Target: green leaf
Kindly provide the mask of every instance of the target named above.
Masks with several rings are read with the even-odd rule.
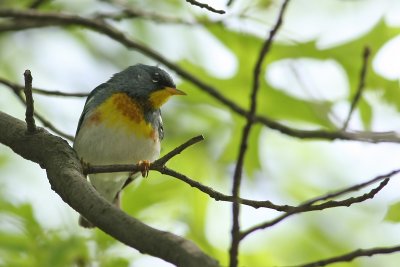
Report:
[[[393,222],[397,223],[400,222],[400,202],[398,202],[389,206],[389,207],[386,213],[384,220],[389,222]]]

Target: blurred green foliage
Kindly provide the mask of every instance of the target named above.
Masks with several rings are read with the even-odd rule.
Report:
[[[184,154],[172,159],[168,166],[181,172],[194,179],[229,193],[233,165],[236,159],[242,130],[245,120],[203,91],[184,79],[178,86],[189,94],[185,99],[176,101],[163,110],[166,138],[163,142],[163,154],[194,135],[203,134],[207,140],[186,150]],[[200,46],[191,33],[191,27],[200,28],[215,39],[234,55],[238,68],[229,78],[220,78],[206,70],[198,61],[184,57],[176,61],[180,66],[213,86],[226,97],[246,109],[249,104],[249,94],[252,84],[254,63],[264,40],[251,34],[234,29],[206,17],[201,12],[193,11],[188,12],[186,1],[128,1],[129,5],[163,13],[203,21],[204,25],[187,26],[177,25],[156,25],[150,20],[137,18],[121,22],[115,22],[116,27],[121,26],[132,36],[163,54],[175,43],[184,43],[187,54],[201,59]],[[32,206],[28,203],[13,204],[0,190],[0,266],[99,266],[131,266],[129,260],[112,252],[119,244],[99,230],[93,230],[85,236],[63,231],[48,230],[37,221]],[[223,265],[227,264],[227,249],[225,244],[215,244],[210,241],[207,228],[212,227],[209,211],[215,202],[205,195],[176,180],[152,172],[149,178],[135,182],[124,191],[122,206],[126,212],[146,222],[180,234],[192,240],[203,249],[220,260]],[[311,219],[309,223],[296,221],[296,228],[280,235],[260,240],[255,247],[241,251],[241,266],[269,266],[285,263],[297,263],[312,259],[331,256],[353,248],[352,242],[340,240],[322,225]],[[367,33],[343,44],[327,49],[319,49],[315,40],[303,42],[275,42],[263,68],[264,74],[267,64],[287,59],[298,59],[335,60],[345,71],[350,90],[345,100],[350,103],[358,85],[364,46],[372,48],[372,59],[382,46],[400,33],[400,29],[388,26],[382,20]],[[334,102],[330,100],[301,99],[273,86],[262,77],[260,92],[258,96],[258,113],[292,125],[305,125],[328,130],[341,128],[332,118]],[[119,69],[134,62],[149,60],[143,56],[110,42],[107,38],[75,28],[65,28],[65,32],[101,65],[109,65]],[[386,102],[400,111],[400,93],[398,81],[387,80],[373,71],[372,60],[369,60],[366,91],[381,93]],[[245,166],[245,177],[251,185],[259,183],[256,179],[261,167],[260,142],[263,128],[258,125],[252,129]],[[99,7],[108,9],[114,1],[90,1],[83,3],[76,1],[47,1],[42,10],[67,11],[71,12],[82,10],[89,13]],[[285,195],[299,201],[322,190],[311,183],[298,188],[305,181],[298,181],[285,188]],[[359,112],[364,129],[370,130],[374,112],[369,102],[363,98],[357,108]],[[12,79],[18,76],[19,67],[11,63],[1,65],[0,74]],[[24,8],[34,1],[0,1],[0,7]],[[386,217],[387,221],[399,222],[399,203],[390,207]],[[0,48],[7,46],[14,33],[0,33]],[[253,6],[261,10],[270,8],[274,1],[254,1]],[[230,218],[223,218],[224,222],[217,218],[217,224],[229,234]],[[304,154],[302,160],[310,163],[317,156]],[[289,170],[294,179],[300,177],[301,170]],[[168,37],[158,35],[162,31],[169,31]],[[18,66],[26,57],[15,61]],[[0,164],[7,159],[0,155]],[[351,266],[361,266],[358,262]]]
[[[393,222],[397,223],[400,222],[400,201],[389,206],[386,214],[385,219],[386,221]]]
[[[66,234],[62,232],[47,230],[36,220],[32,207],[29,203],[14,204],[5,197],[4,192],[0,191],[0,216],[1,220],[0,233],[0,266],[14,267],[57,266],[61,267],[66,266],[85,266],[84,263],[88,261],[88,251],[85,243],[85,239],[76,235],[70,233]]]

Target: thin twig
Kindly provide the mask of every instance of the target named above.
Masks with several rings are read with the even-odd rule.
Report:
[[[217,201],[232,202],[236,201],[241,204],[258,209],[259,208],[267,208],[272,209],[277,211],[286,212],[293,210],[297,208],[296,206],[284,205],[277,205],[267,200],[261,201],[242,198],[235,199],[233,196],[227,195],[215,190],[211,187],[205,185],[183,174],[164,166],[159,165],[155,162],[150,165],[150,170],[153,170],[165,175],[173,177],[197,189],[206,194]],[[91,166],[87,166],[85,170],[88,174],[93,173],[125,172],[135,172],[140,171],[140,166],[136,164],[131,164],[127,165],[113,165]],[[160,158],[161,162],[165,159]]]
[[[220,14],[224,14],[227,13],[223,10],[219,10],[212,7],[206,4],[198,2],[199,1],[193,0],[187,0],[185,1],[195,6],[197,6],[201,8],[204,8],[212,12]]]
[[[357,258],[364,257],[366,256],[369,257],[380,254],[389,254],[400,251],[400,245],[396,246],[390,247],[379,247],[368,249],[358,249],[348,253],[338,256],[321,260],[304,264],[290,266],[293,267],[319,267],[324,266],[335,263],[344,262],[350,262]]]
[[[68,140],[72,141],[74,140],[74,136],[67,134],[60,130],[51,123],[45,118],[34,110],[34,117],[38,119],[43,125],[44,126],[60,136],[65,138]],[[23,89],[19,86],[15,86],[15,84],[7,81],[3,80],[0,79],[0,83],[5,85],[12,90],[12,91],[17,98],[26,106],[26,101],[21,94],[21,93]]]
[[[74,141],[74,136],[66,133],[60,130],[49,121],[43,116],[35,111],[34,115],[43,125],[43,126],[47,128],[58,135],[70,141]]]
[[[345,131],[309,130],[305,130],[293,128],[280,123],[269,118],[265,116],[255,116],[255,121],[260,123],[271,129],[278,131],[283,134],[301,139],[307,139],[340,140],[350,140],[363,142],[376,143],[388,142],[393,143],[400,143],[400,134],[394,131],[380,132],[356,131]],[[246,116],[245,113],[240,115]]]
[[[141,9],[134,7],[130,1],[124,0],[112,0],[111,3],[121,11],[117,12],[103,12],[95,14],[95,17],[102,19],[122,20],[123,19],[141,19],[148,20],[152,22],[165,24],[167,23],[187,25],[193,25],[197,24],[193,21],[184,19],[176,16],[172,16],[166,15],[160,12],[155,12]],[[108,3],[110,3],[110,0],[99,0]]]
[[[100,19],[109,19],[113,20],[118,21],[126,19],[141,19],[148,20],[152,22],[164,24],[168,23],[169,24],[194,25],[197,24],[193,21],[185,20],[177,17],[165,16],[165,15],[147,11],[134,9],[129,7],[124,7],[122,11],[118,12],[108,12],[96,13],[96,17]]]
[[[221,193],[208,186],[204,185],[197,181],[190,178],[185,175],[163,166],[157,166],[151,165],[150,169],[169,176],[176,178],[201,191],[217,201],[232,202],[236,201],[240,204],[255,208],[267,208],[282,212],[292,213],[296,213],[320,210],[337,207],[348,206],[363,200],[362,198],[370,198],[369,195],[364,195],[357,197],[353,197],[339,201],[330,201],[315,205],[301,204],[299,206],[283,205],[277,205],[270,201],[266,200],[263,201],[240,198],[236,199],[232,196]],[[125,172],[132,172],[139,171],[139,166],[135,164],[129,165],[114,165],[92,166],[88,166],[89,173]],[[368,182],[357,185],[360,190],[364,186],[366,186],[392,176],[400,171],[398,170],[386,175],[379,176]],[[378,187],[372,190],[368,194],[381,187],[383,185],[379,185]],[[326,194],[318,198],[322,199],[326,197]],[[343,192],[347,191],[347,188],[342,190]],[[311,201],[307,201],[306,203]]]
[[[195,180],[191,179],[185,175],[182,174],[174,170],[170,169],[166,167],[162,167],[164,168],[154,169],[162,174],[170,176],[176,178],[193,187],[201,191],[217,201],[234,202],[236,201],[243,205],[250,206],[254,208],[268,208],[273,209],[279,211],[288,211],[296,208],[297,207],[286,205],[277,205],[269,201],[259,201],[247,199],[240,198],[236,199],[232,196],[226,195],[213,189],[212,187],[206,186]]]
[[[199,142],[204,140],[204,139],[203,135],[199,135],[190,139],[181,145],[177,147],[165,155],[161,158],[157,160],[152,164],[154,168],[156,168],[160,166],[165,166],[165,165],[170,159],[179,154],[187,148]]]
[[[30,21],[20,20],[13,20],[10,22],[4,22],[0,23],[0,32],[16,31],[25,30],[33,28],[38,28],[51,26],[51,23],[46,22],[42,21],[34,21],[28,20]]]
[[[45,90],[38,88],[34,88],[32,89],[34,93],[48,96],[52,96],[71,97],[87,97],[88,95],[88,93],[81,92],[77,92],[73,93],[66,92],[55,90]]]
[[[359,203],[372,198],[387,185],[389,179],[386,179],[380,183],[379,186],[373,189],[369,192],[361,196],[357,197],[350,198],[342,201],[330,201],[319,205],[311,206],[300,206],[293,210],[281,215],[274,219],[260,224],[252,227],[246,230],[241,232],[240,237],[241,240],[258,230],[266,229],[275,225],[293,215],[306,212],[317,211],[323,210],[328,208],[339,207],[344,207],[342,206],[348,207],[356,203]]]
[[[64,92],[56,90],[48,90],[32,87],[32,92],[38,94],[50,96],[54,96],[71,97],[87,97],[89,93],[79,93],[81,92],[72,93]],[[0,83],[5,85],[11,88],[13,88],[13,90],[17,90],[21,91],[24,90],[24,86],[21,85],[10,81],[0,77]]]
[[[118,172],[136,172],[141,171],[140,164],[116,164],[112,165],[91,166],[91,165],[84,166],[84,173],[87,174],[103,173]],[[169,160],[175,156],[179,154],[184,150],[193,145],[205,139],[202,135],[200,135],[190,139],[184,143],[172,150],[162,157],[150,164],[149,170],[158,170],[162,169]]]
[[[287,218],[295,214],[319,210],[323,210],[329,208],[344,206],[348,207],[356,203],[362,202],[368,199],[372,199],[375,195],[385,187],[389,181],[390,178],[399,173],[400,173],[400,168],[399,170],[395,170],[387,174],[378,176],[366,182],[353,186],[340,190],[333,194],[332,193],[307,201],[303,204],[272,220],[260,224],[252,227],[245,231],[241,232],[241,239],[245,238],[248,235],[258,230],[264,229],[273,226]],[[314,203],[318,200],[324,200],[332,197],[336,197],[343,194],[356,190],[358,190],[362,188],[378,181],[382,181],[377,187],[362,195],[357,197],[352,197],[344,200],[338,201],[331,201],[325,202],[321,204],[315,205],[311,205],[308,203]]]
[[[245,126],[243,127],[240,145],[239,152],[233,177],[233,183],[232,194],[233,198],[237,200],[240,195],[240,188],[242,177],[244,162],[244,160],[248,145],[248,141],[251,129],[254,123],[254,115],[256,114],[257,104],[257,96],[260,85],[260,78],[261,68],[265,58],[270,49],[271,45],[276,34],[283,22],[284,13],[290,0],[286,0],[282,5],[277,20],[268,37],[262,47],[253,71],[253,84],[250,96],[250,106]],[[232,240],[231,241],[231,246],[229,252],[229,266],[234,267],[238,266],[238,262],[239,244],[241,239],[240,232],[240,224],[239,220],[240,210],[240,205],[236,200],[232,205],[232,219],[233,221],[231,231]]]
[[[35,133],[36,129],[36,127],[34,117],[34,101],[32,95],[32,81],[33,79],[30,70],[25,70],[24,75],[25,86],[24,87],[24,92],[26,100],[26,105],[25,120],[27,124],[27,134],[31,134]]]
[[[348,126],[350,120],[355,109],[361,98],[363,91],[365,87],[365,82],[367,73],[368,65],[368,60],[370,55],[370,51],[369,47],[365,47],[363,53],[363,60],[361,69],[360,73],[359,84],[357,88],[357,90],[352,102],[351,105],[348,115],[343,125],[342,130],[346,130]]]
[[[368,186],[384,179],[385,179],[389,178],[399,173],[400,171],[400,170],[395,170],[383,175],[380,175],[372,179],[362,183],[358,184],[330,193],[326,194],[322,196],[311,199],[301,204],[301,206],[307,206],[312,205],[318,202],[338,197],[339,196],[352,192],[357,191]]]

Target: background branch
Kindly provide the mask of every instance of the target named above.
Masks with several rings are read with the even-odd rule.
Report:
[[[67,134],[60,130],[56,127],[43,116],[37,112],[38,111],[33,110],[34,117],[38,119],[43,125],[44,126],[60,136],[72,141],[74,140],[74,136]],[[26,101],[21,94],[22,90],[24,90],[22,86],[16,84],[3,79],[0,79],[0,83],[4,84],[5,85],[12,90],[12,91],[17,98],[26,106]],[[35,91],[35,88],[31,90]]]
[[[199,1],[193,0],[186,0],[186,2],[190,3],[192,5],[197,6],[201,8],[204,8],[212,12],[220,14],[225,14],[225,11],[223,10],[219,10],[212,7],[206,4],[198,2]]]
[[[174,24],[191,25],[195,25],[195,22],[190,21],[175,17],[167,16],[158,13],[143,11],[145,10],[134,9],[125,5],[124,5],[123,9],[119,12],[112,12],[104,13],[106,12],[96,13],[96,17],[100,19],[109,19],[118,21],[126,19],[136,19],[138,18],[148,20],[152,22],[163,24]]]
[[[219,266],[216,261],[204,253],[195,245],[191,242],[173,234],[152,228],[129,216],[102,198],[97,192],[86,180],[82,174],[81,164],[72,148],[62,139],[52,135],[43,129],[37,131],[35,135],[25,135],[26,127],[25,123],[0,111],[0,128],[4,130],[0,131],[0,143],[10,147],[13,151],[26,159],[37,163],[46,170],[48,178],[53,190],[70,206],[87,218],[102,230],[120,241],[140,251],[160,258],[179,266]]]
[[[385,180],[392,177],[400,172],[400,170],[394,170],[384,175],[380,175],[369,180],[365,182],[348,187],[322,196],[311,199],[301,204],[303,205],[300,206],[304,206],[311,205],[317,202],[325,200],[330,199],[352,192],[357,191],[363,188],[380,181]]]
[[[307,201],[303,204],[272,220],[257,225],[246,230],[241,233],[241,239],[245,238],[248,235],[258,230],[265,229],[275,225],[280,222],[289,217],[295,214],[313,211],[319,210],[323,210],[328,208],[341,207],[345,206],[348,207],[356,203],[360,203],[368,199],[374,198],[376,194],[380,192],[388,183],[390,178],[396,174],[400,172],[400,170],[395,170],[388,174],[379,176],[367,182],[361,184],[357,186],[353,186],[342,190],[334,194],[330,194],[323,196]],[[359,189],[374,182],[380,181],[380,180],[384,179],[377,187],[362,195],[357,197],[351,197],[347,199],[339,201],[328,201],[321,204],[315,205],[311,205],[308,203],[314,203],[316,199],[326,199],[332,195],[337,196],[355,190],[355,188]]]
[[[256,114],[257,104],[257,96],[260,85],[260,78],[261,68],[265,58],[270,49],[273,40],[278,30],[282,24],[285,11],[290,0],[285,0],[283,3],[279,13],[278,18],[268,37],[262,47],[256,62],[253,73],[253,83],[250,98],[250,106],[249,111],[246,117],[246,125],[243,127],[238,156],[233,176],[233,180],[232,195],[235,200],[232,205],[232,219],[233,221],[231,231],[231,246],[229,252],[230,267],[234,267],[238,266],[238,262],[239,244],[241,239],[239,218],[240,214],[240,205],[238,201],[240,194],[240,189],[243,171],[244,161],[251,129],[254,123],[254,115]]]
[[[366,76],[367,72],[368,62],[370,51],[369,47],[365,47],[363,53],[363,60],[361,69],[360,73],[359,84],[357,88],[356,93],[351,104],[349,112],[347,117],[344,123],[342,130],[346,130],[349,122],[355,109],[361,98],[365,85]]]
[[[89,93],[80,92],[72,93],[64,92],[56,90],[49,90],[41,89],[36,87],[32,87],[32,92],[38,94],[50,96],[74,97],[87,97]],[[21,85],[0,77],[0,83],[16,91],[20,91],[24,90],[24,86]]]
[[[318,261],[308,263],[304,264],[291,266],[292,267],[319,267],[324,266],[335,263],[346,262],[350,262],[357,258],[362,257],[368,256],[369,257],[381,254],[388,254],[400,251],[400,245],[396,246],[390,247],[380,247],[368,249],[358,249],[354,251],[338,256]]]

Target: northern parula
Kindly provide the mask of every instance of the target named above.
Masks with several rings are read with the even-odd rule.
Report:
[[[95,88],[88,96],[81,116],[79,120],[73,147],[82,161],[91,165],[126,164],[134,164],[139,162],[147,164],[157,159],[160,154],[160,142],[163,138],[163,126],[160,108],[172,95],[185,95],[185,93],[177,89],[172,79],[168,73],[158,67],[140,64],[136,64],[114,75],[111,79]],[[128,179],[137,177],[139,173],[130,178],[128,173],[106,173],[102,174],[89,174],[89,181],[98,192],[107,200],[119,207],[119,194]],[[84,227],[95,227],[92,223],[81,216],[78,223]]]

